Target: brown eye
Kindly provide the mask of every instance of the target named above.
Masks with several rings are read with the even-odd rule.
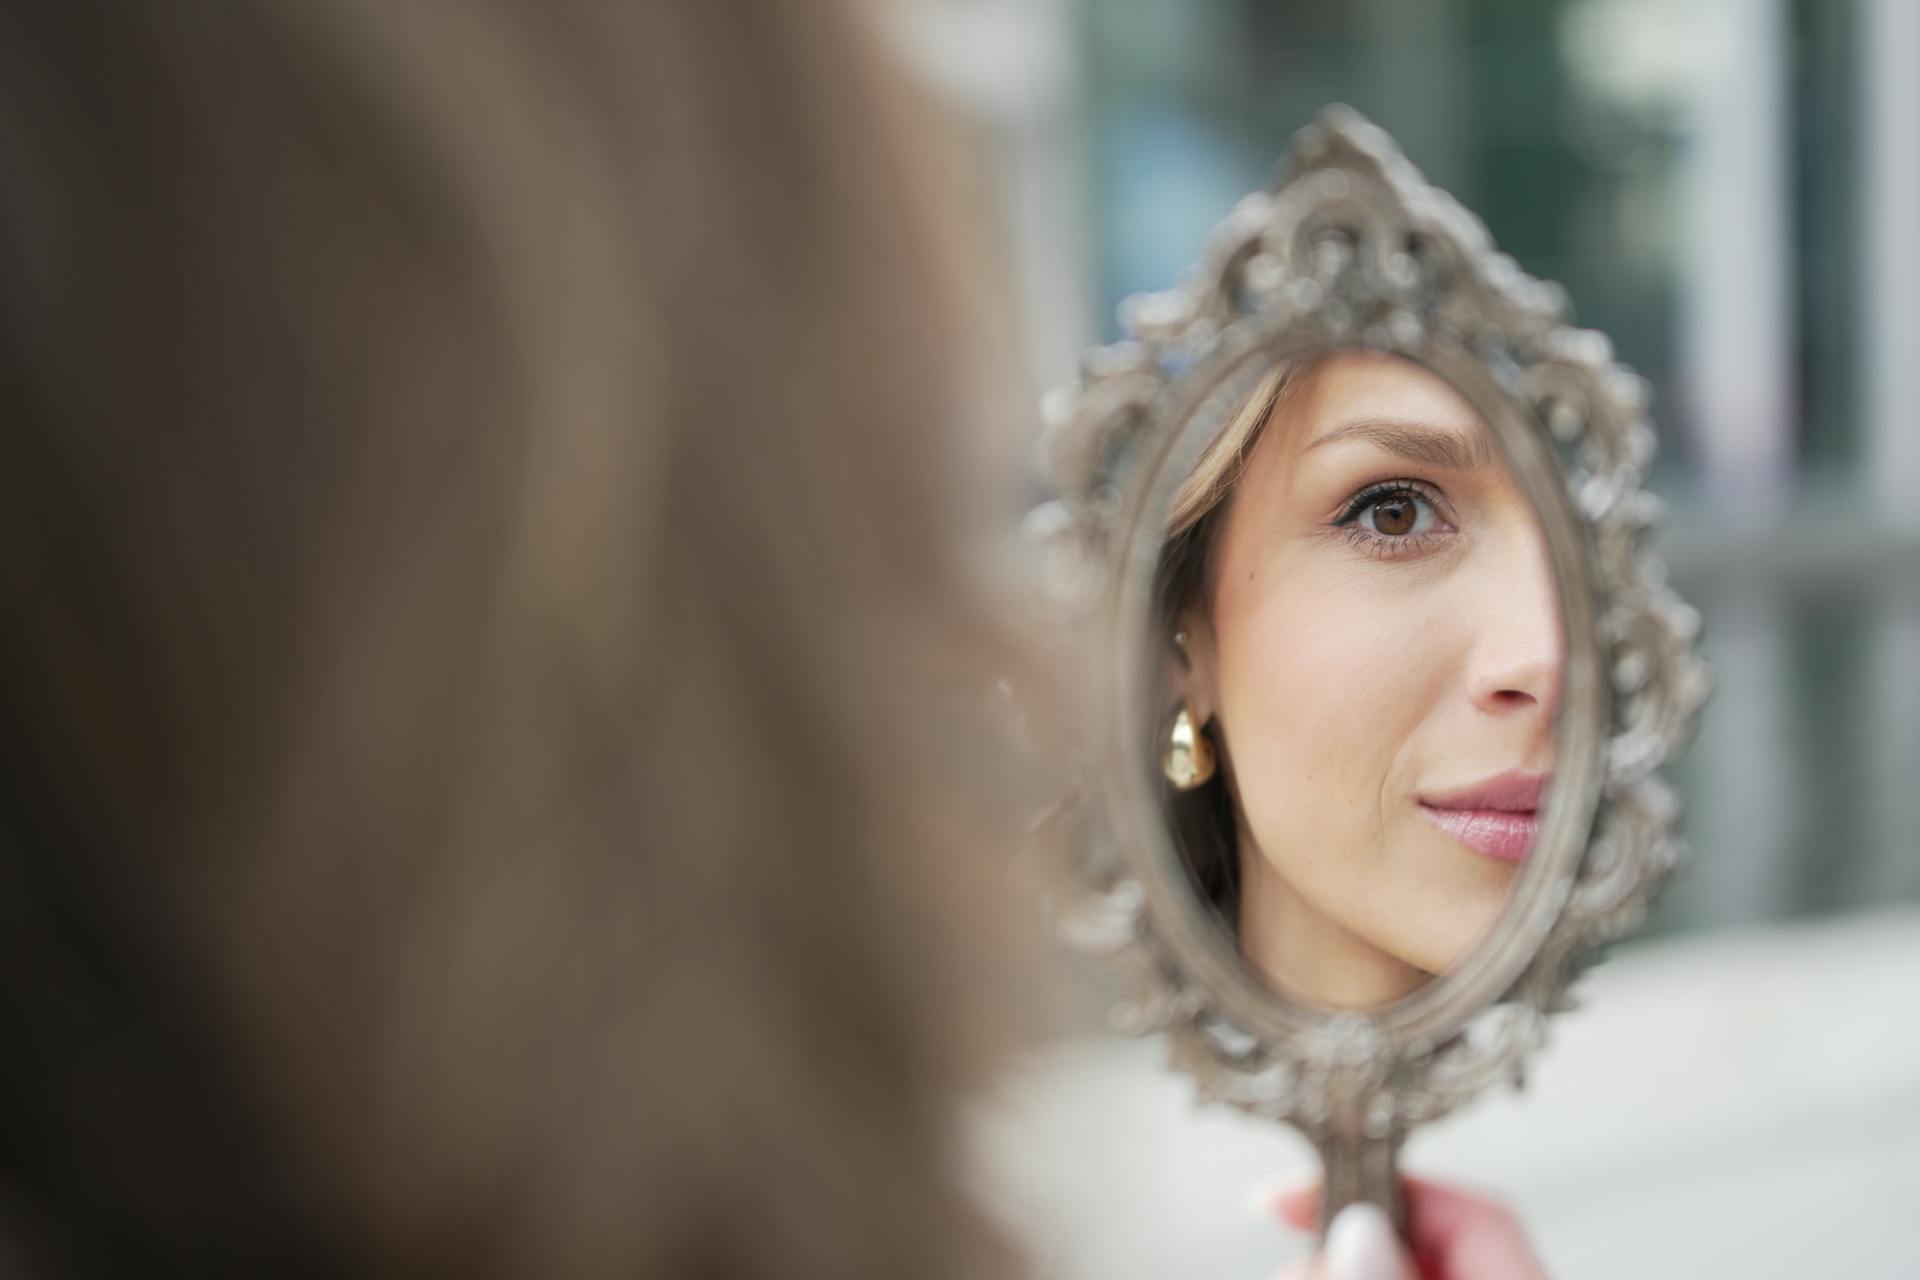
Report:
[[[1410,549],[1420,546],[1426,535],[1451,532],[1452,528],[1442,516],[1434,500],[1405,482],[1374,486],[1354,496],[1347,510],[1336,522],[1336,526],[1351,527],[1355,537],[1380,551]]]
[[[1412,532],[1418,520],[1418,509],[1413,499],[1402,494],[1381,499],[1374,507],[1372,524],[1375,530],[1384,535],[1396,537],[1404,536]]]

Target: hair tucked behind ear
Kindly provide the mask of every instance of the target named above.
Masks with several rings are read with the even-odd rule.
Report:
[[[979,263],[936,222],[943,155],[838,4],[722,3],[65,0],[0,8],[0,741],[0,1233],[44,1275],[374,1274],[828,1278],[1007,1274],[957,1183],[950,1103],[997,1042],[996,977],[1009,954],[993,913],[1004,810],[983,690],[1024,662],[971,563],[987,504],[980,454]]]
[[[1199,462],[1174,493],[1166,523],[1167,535],[1156,570],[1154,599],[1162,643],[1171,663],[1186,660],[1172,640],[1192,610],[1204,609],[1210,560],[1230,506],[1229,498],[1251,452],[1311,361],[1281,364],[1260,378],[1238,411],[1203,452]],[[1241,873],[1237,844],[1238,817],[1218,728],[1211,720],[1201,730],[1216,737],[1215,748],[1223,764],[1209,781],[1187,792],[1163,784],[1163,799],[1171,832],[1185,865],[1204,898],[1231,927],[1237,928]]]

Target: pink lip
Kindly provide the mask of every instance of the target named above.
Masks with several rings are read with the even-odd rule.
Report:
[[[1538,805],[1550,777],[1544,774],[1510,771],[1458,790],[1416,798],[1424,814],[1440,829],[1475,851],[1501,861],[1517,862],[1525,860],[1533,850],[1538,831]]]

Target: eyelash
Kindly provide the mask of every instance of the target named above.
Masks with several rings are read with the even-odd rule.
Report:
[[[1415,557],[1435,549],[1435,544],[1456,532],[1443,512],[1444,502],[1438,493],[1417,481],[1401,479],[1370,485],[1353,496],[1332,524],[1350,543],[1366,554],[1382,559],[1399,559]],[[1405,497],[1431,510],[1438,521],[1446,527],[1442,530],[1394,537],[1379,534],[1358,523],[1360,516],[1372,506],[1393,497]]]

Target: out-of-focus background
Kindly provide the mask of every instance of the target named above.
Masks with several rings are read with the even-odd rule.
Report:
[[[1425,174],[1463,200],[1528,271],[1568,287],[1578,322],[1600,329],[1653,385],[1663,455],[1654,484],[1672,508],[1662,547],[1677,587],[1703,610],[1719,690],[1675,779],[1685,794],[1695,858],[1667,889],[1648,927],[1587,983],[1590,1009],[1564,1019],[1527,1096],[1485,1103],[1413,1142],[1411,1166],[1501,1191],[1520,1207],[1556,1276],[1920,1276],[1920,939],[1920,0],[891,0],[908,56],[972,125],[987,213],[1002,230],[1037,386],[1071,382],[1080,348],[1114,336],[1113,306],[1130,292],[1169,286],[1237,196],[1267,179],[1290,134],[1326,102],[1349,102],[1391,131]],[[1260,1276],[1296,1246],[1241,1212],[1240,1191],[1256,1174],[1304,1171],[1307,1156],[1289,1136],[1191,1106],[1187,1086],[1161,1073],[1157,1048],[1087,1034],[1026,1065],[982,1123],[986,1192],[1061,1276]]]

